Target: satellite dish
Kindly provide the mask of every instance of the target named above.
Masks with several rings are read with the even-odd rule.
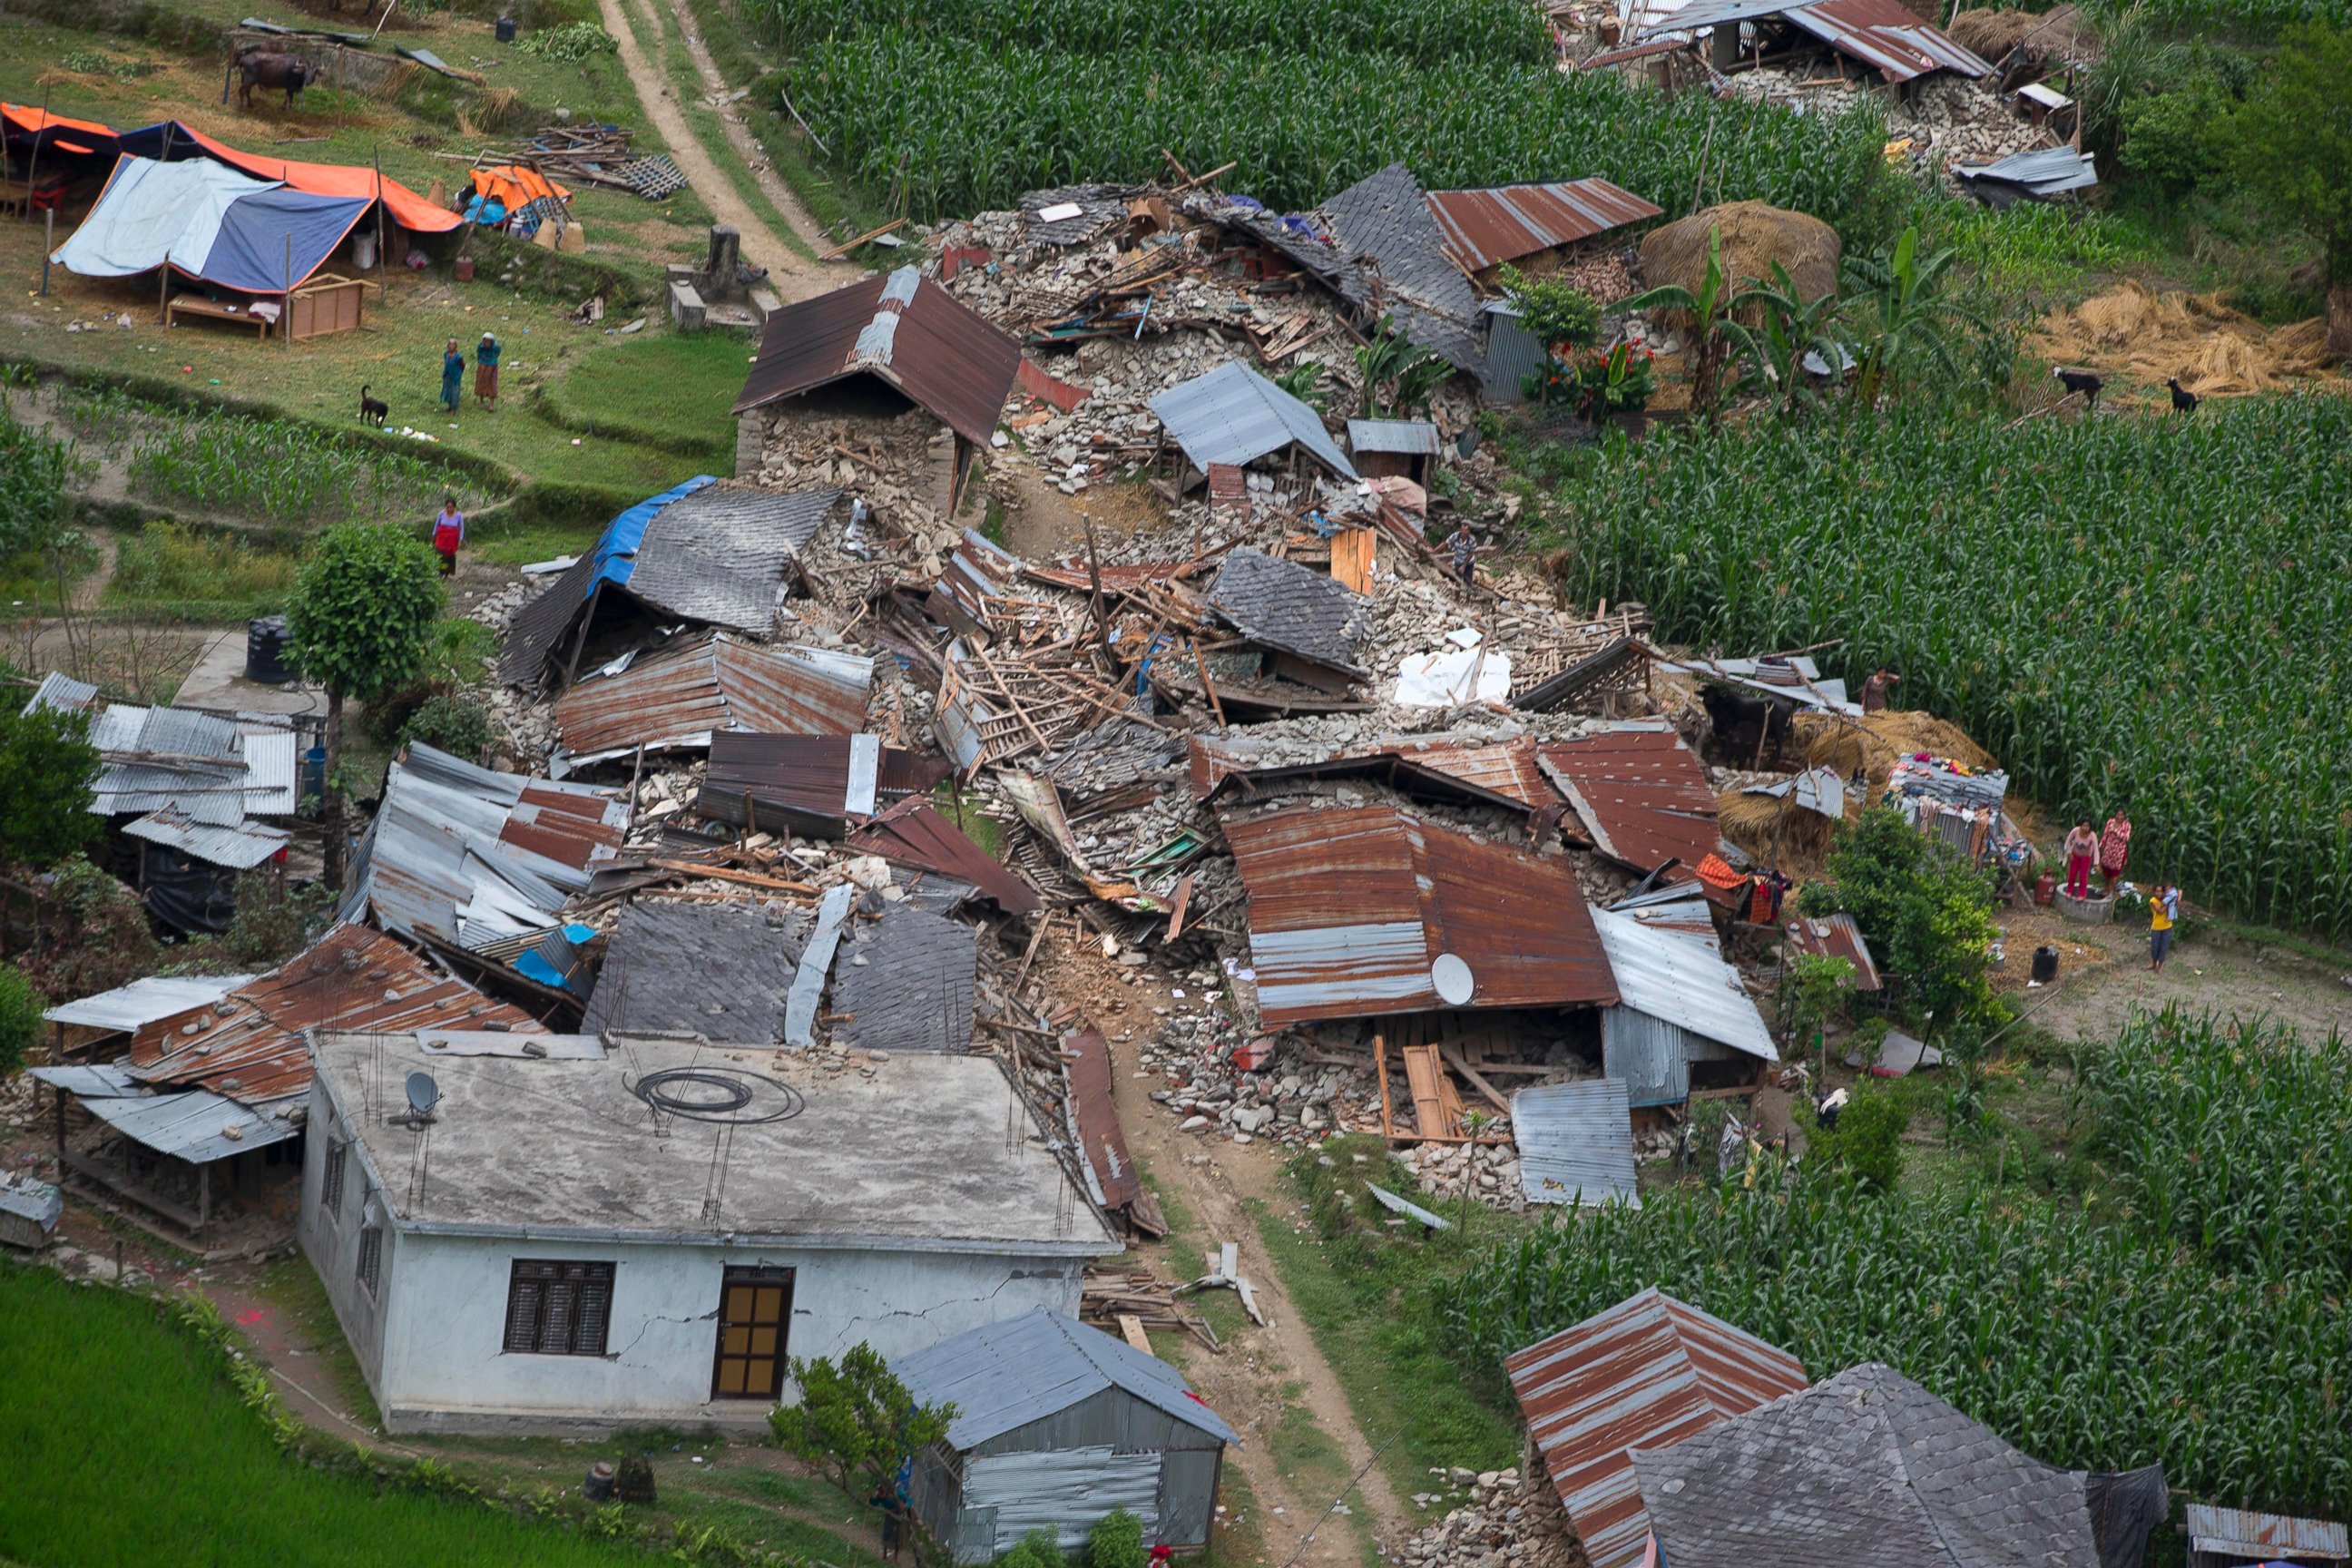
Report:
[[[1451,953],[1444,953],[1436,958],[1431,968],[1432,983],[1441,1000],[1450,1005],[1466,1005],[1471,1000],[1475,991],[1475,981],[1470,967],[1463,959]]]
[[[437,1103],[440,1093],[436,1081],[430,1073],[419,1070],[406,1074],[405,1088],[409,1109],[418,1118],[429,1118]]]

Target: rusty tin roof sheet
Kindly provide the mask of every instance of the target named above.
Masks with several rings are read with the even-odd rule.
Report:
[[[1090,1027],[1069,1036],[1064,1042],[1063,1064],[1067,1085],[1072,1133],[1079,1144],[1096,1196],[1105,1208],[1117,1209],[1131,1204],[1140,1194],[1140,1185],[1116,1109],[1110,1055],[1106,1039],[1098,1030]]]
[[[2352,1556],[2352,1536],[2343,1522],[2273,1515],[2194,1503],[2188,1505],[2185,1523],[2193,1552],[2264,1560],[2345,1559]]]
[[[1006,866],[993,858],[925,801],[912,797],[882,813],[850,836],[849,847],[899,863],[923,868],[972,885],[1008,914],[1028,914],[1042,907],[1039,894]]]
[[[848,734],[864,730],[873,661],[863,656],[808,647],[760,644],[716,631],[685,637],[667,647],[639,656],[615,674],[594,673],[571,688],[555,704],[555,719],[569,764],[623,755],[642,742],[648,750],[705,747],[713,732],[728,729],[783,733]]]
[[[844,825],[871,817],[882,805],[929,789],[951,774],[952,765],[940,756],[883,746],[875,735],[788,735],[722,731],[712,735],[709,765],[696,804],[701,812],[742,826],[774,812],[771,826],[791,825],[838,837]]]
[[[738,415],[856,374],[872,374],[922,406],[967,439],[986,446],[1018,374],[1020,344],[910,266],[782,309],[769,316],[757,358],[732,411]]]
[[[1669,880],[1691,879],[1700,860],[1718,845],[1717,803],[1696,756],[1670,728],[1635,723],[1573,740],[1546,743],[1538,750],[1541,769],[1569,800],[1601,854],[1645,875],[1671,858],[1680,860]]]
[[[1627,1449],[1666,1447],[1707,1426],[1810,1385],[1803,1366],[1795,1357],[1723,1321],[1651,1289],[1507,1358],[1505,1364],[1536,1447],[1595,1568],[1622,1568],[1640,1561],[1649,1525]]]
[[[1883,988],[1883,982],[1860,931],[1850,913],[1840,913],[1820,918],[1798,917],[1785,922],[1784,931],[1797,952],[1846,958],[1856,966],[1851,987],[1862,991],[1875,991]]]
[[[1248,894],[1252,954],[1261,1021],[1271,1027],[1319,1019],[1443,1009],[1431,970],[1439,956],[1452,954],[1469,965],[1474,984],[1470,1008],[1615,1005],[1618,993],[1574,874],[1565,862],[1477,841],[1383,805],[1334,810],[1298,808],[1251,818],[1229,814],[1221,819]]]
[[[136,1031],[126,1060],[133,1075],[151,1082],[199,1087],[248,1104],[301,1092],[311,1080],[311,1062],[302,1031],[316,1027],[370,1032],[395,1032],[438,1028],[536,1028],[530,1016],[429,967],[414,951],[365,926],[340,923],[307,951],[214,1003],[152,1022]]]
[[[1465,271],[1474,272],[1663,215],[1660,207],[1598,176],[1568,181],[1426,193],[1427,204],[1440,228],[1448,255]]]

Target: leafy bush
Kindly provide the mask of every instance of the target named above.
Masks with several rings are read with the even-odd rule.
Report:
[[[1497,275],[1510,305],[1520,313],[1522,327],[1547,348],[1588,346],[1598,333],[1601,310],[1590,295],[1557,278],[1529,278],[1507,262]]]
[[[480,763],[496,738],[490,710],[480,701],[460,694],[450,693],[433,696],[420,705],[399,731],[402,742],[418,741],[470,762]]]
[[[47,1005],[24,972],[11,965],[0,964],[0,1081],[12,1077],[25,1066],[28,1052],[39,1042],[45,1028],[42,1015]]]
[[[1893,1089],[1867,1087],[1852,1095],[1836,1115],[1833,1126],[1816,1124],[1809,1133],[1808,1153],[1851,1175],[1865,1190],[1887,1194],[1895,1189],[1904,1161],[1901,1141],[1910,1123],[1912,1107]]]
[[[89,786],[98,771],[100,756],[89,742],[88,716],[44,709],[23,712],[19,698],[0,704],[0,862],[18,862],[44,870],[98,837],[103,821],[88,811]]]
[[[1041,1528],[1027,1532],[1013,1550],[998,1560],[1000,1568],[1068,1568],[1068,1560],[1061,1551],[1055,1531]]]
[[[2171,90],[2132,100],[2121,110],[2122,144],[2119,157],[2125,169],[2168,195],[2178,196],[2194,190],[2225,167],[2229,112],[2233,103],[2215,78],[2200,73]]]
[[[1903,670],[1909,700],[1959,724],[2005,763],[2015,789],[2063,816],[2128,807],[2136,862],[2184,882],[2200,900],[2257,919],[2352,934],[2352,818],[2343,814],[2345,661],[2315,670],[2307,650],[2336,647],[2352,617],[2352,543],[2339,524],[2352,510],[2352,399],[2311,395],[2206,406],[2195,420],[1994,421],[1924,412],[1682,437],[1587,454],[1577,466],[1571,510],[1580,525],[1562,583],[1573,601],[1637,599],[1651,606],[1661,636],[1698,647],[1796,647],[1843,637],[1845,677],[1857,679],[1882,660]]]
[[[1809,884],[1799,895],[1805,914],[1850,913],[1860,926],[1882,971],[1900,984],[1905,1000],[1941,1026],[1986,1017],[1994,1004],[1988,979],[1990,944],[1996,938],[1990,876],[1969,865],[1946,846],[1921,834],[1890,806],[1874,806],[1840,829],[1826,861],[1832,882]]]
[[[1101,1518],[1089,1533],[1087,1551],[1087,1568],[1146,1568],[1148,1556],[1141,1521],[1122,1507]]]
[[[560,62],[575,62],[601,53],[617,52],[618,41],[593,21],[577,20],[525,35],[517,41],[516,47],[522,53]]]
[[[1598,425],[1618,415],[1643,411],[1654,395],[1656,383],[1654,353],[1622,342],[1606,350],[1582,350],[1559,367],[1564,373],[1564,395],[1580,417]]]
[[[334,896],[320,884],[296,885],[277,869],[258,869],[240,874],[235,887],[235,911],[229,929],[219,938],[219,950],[231,960],[258,969],[274,967],[305,950],[321,935],[334,910]]]

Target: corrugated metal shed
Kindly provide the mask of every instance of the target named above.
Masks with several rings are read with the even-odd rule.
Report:
[[[556,701],[554,714],[568,768],[626,754],[641,744],[650,751],[704,747],[714,731],[730,729],[783,733],[850,734],[864,730],[872,676],[871,658],[833,649],[752,643],[721,631],[682,637],[667,647],[639,656],[616,673],[598,672],[581,680]]]
[[[901,864],[924,868],[969,883],[1009,915],[1031,914],[1042,906],[1038,894],[1010,868],[993,858],[925,801],[912,798],[892,807],[850,835],[849,847]]]
[[[858,931],[837,956],[833,969],[832,999],[836,1041],[870,1050],[963,1053],[971,1049],[975,1009],[977,933],[972,927],[950,919],[901,907],[891,907],[874,923]]]
[[[198,710],[104,702],[94,687],[52,672],[26,704],[26,713],[44,709],[90,715],[89,742],[102,756],[88,809],[106,816],[140,816],[174,808],[192,825],[235,828],[249,814],[287,815],[296,807],[296,748],[291,731],[258,725],[246,726]]]
[[[1444,446],[1436,426],[1429,421],[1396,419],[1350,419],[1347,423],[1349,452],[1360,456],[1373,452],[1402,455],[1438,457]]]
[[[1861,931],[1850,914],[1840,913],[1820,918],[1800,916],[1787,921],[1783,929],[1793,948],[1799,952],[1843,957],[1856,966],[1851,988],[1862,991],[1877,991],[1884,984]]]
[[[1737,970],[1723,961],[1713,930],[1694,930],[1687,910],[1694,907],[1704,920],[1704,901],[1694,898],[1685,909],[1664,905],[1648,911],[1591,911],[1622,1001],[1601,1016],[1604,1058],[1622,1055],[1626,1060],[1608,1067],[1609,1076],[1626,1079],[1634,1104],[1671,1103],[1685,1097],[1684,1093],[1644,1094],[1672,1084],[1674,1075],[1636,1069],[1635,1061],[1655,1054],[1647,1047],[1663,1044],[1681,1065],[1691,1059],[1691,1041],[1702,1041],[1769,1062],[1780,1059],[1769,1030],[1741,984]],[[1628,1014],[1671,1027],[1662,1037]]]
[[[1875,69],[1890,83],[1900,83],[1937,70],[1950,70],[1973,79],[1991,74],[1994,68],[1895,0],[1811,0],[1811,4],[1788,5],[1777,0],[1692,0],[1643,29],[1644,33],[1696,31],[1741,22],[1778,17]]]
[[[893,387],[975,445],[987,446],[1018,374],[1020,344],[938,285],[908,266],[773,311],[764,328],[758,355],[732,412],[737,415],[816,389],[850,375],[869,374]]]
[[[1236,548],[1228,553],[1206,597],[1210,609],[1254,641],[1350,674],[1366,675],[1356,656],[1368,609],[1367,602],[1326,574],[1250,548]]]
[[[494,1024],[519,1030],[536,1026],[527,1015],[432,970],[412,950],[366,927],[340,923],[309,950],[208,1005],[150,1022],[136,1033],[123,1063],[142,1081],[202,1087],[250,1104],[303,1091],[310,1080],[310,1060],[301,1032],[314,1027],[386,1032],[443,1027],[478,1028]]]
[[[195,1163],[205,1163],[293,1138],[302,1131],[300,1101],[289,1096],[255,1109],[199,1089],[142,1098],[100,1097],[81,1100],[82,1108],[118,1134],[160,1154]]]
[[[2342,1522],[2267,1514],[2191,1502],[2187,1508],[2185,1523],[2193,1565],[2206,1568],[2199,1557],[2256,1562],[2284,1560],[2309,1563],[2352,1559],[2352,1536]]]
[[[695,803],[701,813],[741,826],[752,824],[832,837],[877,813],[882,806],[927,791],[951,774],[952,765],[935,755],[884,747],[875,735],[777,735],[729,731],[712,735],[709,766]]]
[[[1135,1516],[1148,1539],[1159,1541],[1162,1456],[1154,1452],[1129,1451],[1106,1444],[1063,1447],[989,1456],[968,1463],[961,1498],[967,1519],[975,1515],[989,1520],[992,1532],[987,1551],[956,1555],[957,1563],[986,1563],[1032,1531],[1046,1531],[1065,1552],[1083,1548],[1088,1536],[1084,1521],[1119,1508]]]
[[[228,975],[141,978],[122,986],[51,1007],[42,1014],[45,1020],[54,1023],[129,1033],[153,1021],[209,1005],[255,978],[250,973]]]
[[[1220,818],[1248,895],[1253,964],[1260,1018],[1268,1027],[1335,1017],[1433,1010],[1444,1007],[1431,969],[1442,954],[1460,957],[1473,973],[1472,1007],[1609,1005],[1619,997],[1572,870],[1564,860],[1473,840],[1385,805],[1344,809],[1297,808],[1253,818],[1228,814]]]
[[[1679,862],[1668,877],[1676,882],[1695,877],[1697,865],[1719,843],[1718,805],[1697,758],[1671,728],[1659,723],[1633,723],[1570,741],[1544,743],[1537,752],[1543,771],[1565,795],[1601,853],[1644,875],[1673,858]]]
[[[174,849],[211,865],[235,869],[248,869],[260,866],[283,851],[290,841],[290,832],[247,819],[228,826],[196,822],[178,809],[167,807],[124,825],[123,831],[131,837]]]
[[[1073,1135],[1079,1146],[1096,1200],[1108,1209],[1120,1209],[1135,1201],[1142,1190],[1116,1108],[1109,1047],[1098,1029],[1087,1028],[1066,1037],[1062,1058]]]
[[[1596,176],[1569,181],[1427,193],[1426,203],[1442,233],[1448,256],[1469,274],[1663,215],[1662,208]]]
[[[1531,1203],[1595,1205],[1614,1200],[1640,1207],[1632,1142],[1629,1099],[1624,1082],[1604,1079],[1521,1089],[1512,1094],[1510,1121],[1518,1152],[1524,1195]]]
[[[1505,1367],[1527,1422],[1528,1435],[1567,1510],[1592,1568],[1630,1568],[1641,1559],[1649,1527],[1628,1449],[1665,1448],[1706,1427],[1808,1386],[1806,1372],[1797,1358],[1723,1321],[1652,1288],[1507,1358]]]
[[[806,922],[793,916],[780,926],[754,905],[687,903],[641,900],[625,905],[611,941],[581,1029],[594,1036],[609,1031],[684,1031],[728,1042],[774,1043],[782,1037],[784,1006],[804,942]]]
[[[1022,1316],[966,1331],[894,1363],[892,1369],[919,1405],[951,1403],[959,1409],[947,1432],[950,1446],[963,1453],[1109,1389],[1118,1389],[1226,1444],[1239,1441],[1230,1427],[1196,1396],[1177,1369],[1076,1320],[1041,1308]]]
[[[1353,480],[1357,476],[1347,457],[1339,450],[1312,408],[1237,361],[1231,361],[1152,398],[1150,407],[1196,468],[1205,472],[1211,463],[1244,466],[1297,444],[1334,475]]]

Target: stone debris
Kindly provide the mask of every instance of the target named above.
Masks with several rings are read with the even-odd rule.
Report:
[[[1454,1468],[1431,1469],[1431,1486],[1410,1496],[1414,1510],[1423,1515],[1445,1508],[1444,1516],[1405,1542],[1398,1557],[1409,1568],[1589,1568],[1588,1562],[1550,1480],[1538,1471],[1524,1478],[1520,1469],[1478,1472]]]

